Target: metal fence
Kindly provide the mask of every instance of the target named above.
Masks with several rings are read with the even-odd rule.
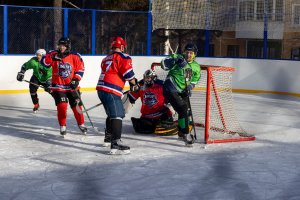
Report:
[[[153,12],[133,11],[115,11],[83,9],[38,7],[16,6],[0,5],[0,48],[0,54],[4,55],[15,54],[33,54],[37,49],[42,48],[49,50],[56,49],[56,44],[59,38],[63,36],[68,36],[72,42],[72,50],[84,55],[103,55],[109,53],[110,47],[110,41],[112,37],[118,35],[124,37],[128,44],[127,52],[131,55],[164,55],[170,53],[170,47],[181,52],[185,44],[192,42],[198,45],[198,56],[219,57],[255,58],[274,59],[300,59],[300,22],[292,29],[284,29],[285,24],[281,23],[280,26],[274,26],[274,21],[264,21],[263,17],[247,20],[241,17],[241,13],[237,12],[230,15],[237,14],[234,18],[239,19],[238,26],[249,28],[250,26],[256,28],[252,35],[251,30],[244,31],[240,29],[227,31],[221,30],[185,29],[174,29],[170,30],[164,29],[152,29]],[[281,28],[282,34],[278,34],[277,28]],[[249,38],[244,36],[248,34]],[[269,26],[269,30],[265,28]]]

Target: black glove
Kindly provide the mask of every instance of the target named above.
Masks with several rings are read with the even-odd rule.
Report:
[[[72,80],[70,84],[70,86],[72,89],[76,89],[77,88],[79,84],[79,80],[76,78],[72,79]]]
[[[135,84],[131,84],[133,83],[129,82],[130,87],[130,91],[134,92],[138,92],[140,89],[140,85],[139,87],[138,82],[136,78],[135,79]]]
[[[41,85],[44,87],[44,91],[50,93],[52,92],[50,88],[52,80],[50,79],[48,80],[43,84]]]
[[[61,58],[57,52],[56,52],[52,54],[51,57],[53,61],[61,61],[62,59]]]
[[[184,58],[177,58],[175,62],[181,69],[185,67],[188,63],[187,62]]]
[[[44,87],[44,91],[50,93],[52,92],[50,88],[48,87]]]
[[[20,71],[21,72],[18,72],[17,76],[17,80],[21,82],[24,78],[24,72]]]
[[[189,85],[182,91],[182,95],[186,97],[188,96],[191,97],[192,93],[192,88],[193,90],[194,86],[195,85],[191,84]]]

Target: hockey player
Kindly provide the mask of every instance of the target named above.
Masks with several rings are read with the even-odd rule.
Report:
[[[189,99],[188,99],[191,94],[191,90],[193,89],[200,79],[200,66],[195,60],[197,53],[197,49],[196,45],[192,44],[187,44],[184,49],[184,54],[173,54],[165,58],[161,62],[161,67],[165,70],[169,70],[167,77],[164,83],[163,89],[164,95],[167,100],[178,114],[178,123],[179,129],[178,136],[184,140],[185,144],[189,146],[194,143],[194,139],[193,135],[189,134]]]
[[[163,81],[158,79],[156,73],[151,69],[149,69],[144,72],[143,79],[139,83],[141,89],[137,92],[129,92],[128,96],[131,103],[134,104],[137,99],[140,98],[142,103],[141,110],[141,118],[136,118],[132,117],[131,119],[135,132],[145,134],[154,133],[162,135],[168,135],[177,134],[178,128],[174,125],[171,111],[165,104],[165,99],[163,95]],[[157,128],[158,125],[159,131]]]
[[[66,135],[67,104],[69,104],[73,112],[79,128],[84,135],[88,131],[84,124],[84,116],[75,109],[78,102],[81,109],[82,104],[80,100],[79,83],[83,76],[85,68],[84,67],[84,63],[80,55],[81,54],[70,52],[71,48],[71,43],[70,39],[66,37],[62,37],[58,42],[58,46],[57,50],[51,51],[45,55],[42,59],[42,64],[46,67],[52,67],[53,71],[52,76],[52,87],[53,95],[57,109],[57,114],[58,120],[60,127],[60,133],[62,136]]]
[[[33,112],[36,113],[40,106],[39,105],[39,100],[37,92],[39,85],[43,87],[45,91],[51,94],[51,91],[49,87],[51,86],[52,69],[44,67],[40,62],[42,58],[46,53],[47,52],[43,49],[38,49],[35,54],[36,56],[32,58],[23,64],[20,71],[18,72],[17,76],[17,80],[19,81],[23,81],[25,72],[28,70],[32,69],[33,71],[30,81],[30,82],[34,84],[29,84],[29,89],[32,101],[34,105],[33,108]]]
[[[111,44],[111,48],[112,52],[103,59],[101,63],[101,73],[96,87],[100,101],[102,102],[105,109],[107,115],[106,124],[105,136],[104,141],[104,145],[110,143],[111,147],[110,154],[126,154],[130,153],[130,147],[122,144],[121,140],[122,128],[122,120],[125,116],[125,114],[121,98],[123,89],[125,84],[125,80],[129,82],[131,91],[138,91],[139,89],[132,66],[132,60],[130,56],[124,53],[126,46],[125,40],[121,37],[114,37]]]

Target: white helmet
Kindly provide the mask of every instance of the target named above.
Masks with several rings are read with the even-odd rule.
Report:
[[[42,55],[43,57],[46,53],[45,49],[38,49],[35,54],[38,55]]]

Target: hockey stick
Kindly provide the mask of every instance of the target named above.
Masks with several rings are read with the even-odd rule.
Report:
[[[190,112],[191,113],[189,113],[191,117],[192,123],[194,134],[195,140],[197,140],[196,129],[195,130],[195,125],[193,117],[192,109],[190,99],[190,95],[189,93],[187,98],[188,100],[188,105]],[[189,77],[185,77],[185,86],[187,89],[187,78]],[[183,72],[184,74],[184,70],[183,68]]]
[[[177,45],[175,51],[173,50],[170,44],[169,40],[168,39],[167,44],[168,46],[172,53],[172,54],[176,54],[178,50],[179,45]]]
[[[69,1],[65,0],[63,0],[63,1],[72,6],[78,9],[82,9],[80,8]]]
[[[76,105],[76,109],[78,113],[82,114],[87,112],[93,109],[102,105],[104,103],[100,102],[102,103],[99,103],[91,107],[84,110],[81,110],[78,104]],[[124,99],[124,101],[122,98],[122,103],[125,104],[127,100],[128,99]],[[126,94],[130,91],[126,91],[122,94]]]
[[[23,81],[36,86],[38,87],[45,88],[44,86],[36,84],[36,83],[31,82],[27,80],[21,80]]]
[[[91,125],[96,132],[99,133],[99,132],[96,128],[95,126],[94,128],[93,122],[92,122],[88,113],[87,111],[86,114],[88,118]],[[86,109],[83,103],[79,93],[77,90],[74,90],[76,93],[80,101],[81,102],[85,112]],[[78,106],[78,105],[79,104],[75,105]],[[77,108],[76,109],[77,111]]]
[[[97,107],[102,105],[102,103],[99,103],[87,109],[83,110],[82,111],[77,103],[76,108],[76,109],[78,113],[82,114],[91,110]]]

